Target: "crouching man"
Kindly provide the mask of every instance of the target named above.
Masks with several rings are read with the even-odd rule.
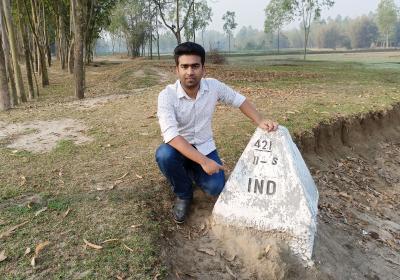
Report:
[[[258,126],[268,131],[275,131],[279,125],[275,122],[265,119],[245,97],[218,80],[210,78],[203,78],[205,71],[205,51],[203,47],[193,42],[186,42],[177,46],[174,51],[174,55],[178,80],[161,91],[158,98],[158,109],[157,114],[164,142],[156,151],[156,161],[161,171],[169,181],[176,196],[173,212],[174,220],[178,223],[183,223],[185,219],[193,197],[192,185],[193,181],[204,191],[213,196],[218,196],[223,189],[225,182],[224,167],[219,157],[213,137],[212,126],[212,118],[218,101],[238,108]]]

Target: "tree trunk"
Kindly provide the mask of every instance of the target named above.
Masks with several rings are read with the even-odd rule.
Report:
[[[309,32],[309,28],[307,29],[305,29],[305,33],[304,44],[304,60],[306,60],[307,52],[308,38]]]
[[[66,44],[65,27],[64,20],[62,14],[63,13],[62,8],[62,4],[59,0],[57,5],[58,15],[57,22],[58,28],[57,26],[58,34],[58,53],[60,61],[60,66],[63,71],[66,67]]]
[[[5,58],[2,45],[2,39],[0,35],[0,111],[4,111],[10,109],[11,107],[7,81],[6,76],[7,78],[6,65]]]
[[[79,99],[84,99],[84,82],[85,76],[83,58],[84,60],[84,34],[83,30],[84,6],[81,0],[71,0],[74,4],[74,18],[75,26],[74,33],[75,37],[74,58],[74,67],[75,89],[75,96]]]
[[[277,43],[278,55],[280,52],[280,31],[278,28],[278,34]]]
[[[6,20],[6,24],[8,28],[9,41],[10,45],[14,70],[16,85],[18,100],[18,102],[25,102],[27,101],[24,88],[20,66],[18,62],[18,55],[16,42],[15,37],[11,15],[10,4],[7,0],[3,0],[3,6],[5,18]]]
[[[229,46],[229,54],[231,52],[230,43],[230,34],[228,34],[228,40],[229,44],[228,42]]]
[[[18,104],[18,100],[16,91],[16,87],[14,78],[14,74],[10,55],[8,39],[7,35],[6,26],[4,18],[4,13],[2,7],[2,1],[0,0],[0,28],[3,44],[3,51],[5,59],[5,66],[8,79],[9,87],[9,91],[11,98],[11,105],[12,107]]]
[[[30,42],[29,44],[28,32],[29,32],[25,21],[23,16],[24,14],[22,8],[22,4],[21,0],[17,0],[17,7],[19,19],[19,29],[22,37],[24,50],[25,58],[25,62],[27,75],[28,83],[28,98],[32,100],[34,98],[35,94],[34,90],[32,74],[31,61]]]
[[[29,46],[29,42],[27,34],[28,34],[27,26],[26,25],[24,26],[22,22],[22,18],[20,18],[20,28],[23,40],[25,56],[25,60],[26,68],[28,83],[29,95],[29,99],[33,99],[35,95],[33,83],[32,73],[31,64],[31,56]]]
[[[75,40],[73,37],[70,42],[70,44],[68,52],[68,69],[70,74],[73,74],[74,72],[74,52]]]
[[[390,47],[389,46],[389,31],[387,31],[386,34],[386,48]]]

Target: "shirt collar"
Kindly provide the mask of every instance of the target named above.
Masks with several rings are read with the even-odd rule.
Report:
[[[208,84],[204,78],[202,78],[200,82],[200,88],[198,92],[198,96],[201,95],[202,95],[207,91],[209,91],[209,88]],[[177,97],[180,98],[186,97],[186,98],[190,99],[190,98],[186,93],[182,87],[180,82],[181,81],[177,80]]]

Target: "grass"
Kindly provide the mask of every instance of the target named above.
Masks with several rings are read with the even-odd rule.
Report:
[[[0,119],[6,123],[73,118],[84,122],[89,128],[84,132],[94,140],[81,146],[65,138],[57,142],[57,147],[48,153],[36,154],[22,150],[15,152],[5,146],[11,139],[0,139],[0,234],[15,225],[28,221],[8,237],[0,239],[0,251],[4,249],[8,258],[0,264],[0,275],[6,279],[46,278],[57,279],[110,279],[119,277],[137,279],[161,279],[166,275],[164,234],[172,222],[169,216],[171,194],[154,161],[154,151],[161,142],[158,124],[154,117],[158,92],[169,82],[173,82],[173,60],[154,61],[142,60],[115,62],[106,59],[96,66],[87,67],[87,99],[129,93],[127,98],[114,100],[99,106],[83,109],[73,102],[72,77],[59,70],[56,63],[50,70],[50,86],[41,90],[41,98],[5,113],[0,113]],[[361,60],[359,55],[310,55],[307,62],[294,57],[272,56],[228,57],[229,64],[224,66],[208,65],[207,75],[218,78],[250,98],[268,118],[276,119],[293,133],[308,130],[321,121],[328,121],[336,117],[385,108],[400,100],[400,69],[393,67],[375,67],[377,61],[366,53]],[[219,105],[215,115],[214,130],[219,153],[231,170],[254,130],[254,125],[244,118],[238,110]],[[33,253],[23,256],[27,247],[34,251],[35,247],[46,240],[51,244],[41,252],[34,268],[29,264]],[[395,52],[379,58],[381,63],[397,62],[391,57]],[[85,246],[83,239],[104,247],[98,250]],[[48,209],[35,216],[44,206]],[[111,239],[118,240],[102,243]]]

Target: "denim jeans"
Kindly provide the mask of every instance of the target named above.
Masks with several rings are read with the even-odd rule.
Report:
[[[215,196],[220,194],[223,189],[225,182],[224,171],[222,170],[215,174],[209,175],[204,171],[200,165],[187,158],[169,144],[163,144],[156,150],[156,161],[161,171],[168,180],[172,186],[172,189],[176,196],[182,199],[193,199],[193,181],[208,194]],[[212,151],[207,157],[222,165],[222,163],[218,155],[217,150]]]

